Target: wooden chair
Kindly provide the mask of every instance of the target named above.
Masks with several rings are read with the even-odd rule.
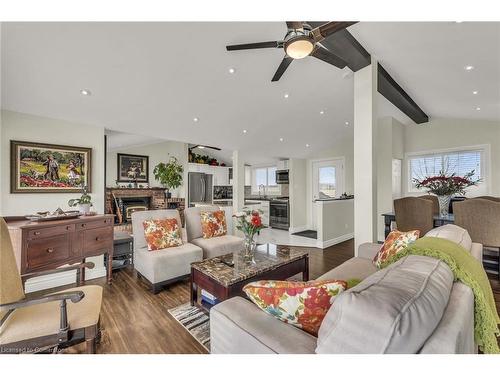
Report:
[[[96,341],[99,337],[99,318],[102,296],[102,288],[98,286],[82,286],[47,295],[32,297],[26,297],[16,261],[7,226],[4,219],[0,217],[0,353],[30,353],[45,352],[60,349],[85,342],[87,353],[96,353]],[[71,270],[81,270],[85,268],[93,268],[94,264],[89,262],[76,265],[23,275],[26,280],[33,277]]]
[[[431,201],[433,204],[433,213],[434,215],[438,215],[439,213],[439,202],[437,196],[428,194],[428,195],[419,196],[418,198],[425,199]]]
[[[421,237],[433,228],[433,218],[434,206],[431,200],[414,197],[406,197],[404,198],[394,200],[394,205],[397,227],[399,231],[404,231],[419,230]]]

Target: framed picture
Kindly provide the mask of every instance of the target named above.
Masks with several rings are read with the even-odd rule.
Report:
[[[118,153],[117,156],[117,182],[128,182],[149,183],[149,156],[139,155],[124,154]]]
[[[74,146],[66,146],[38,143],[11,140],[11,193],[64,193],[81,192],[81,186],[87,186],[88,191],[91,192],[91,157],[92,149]]]

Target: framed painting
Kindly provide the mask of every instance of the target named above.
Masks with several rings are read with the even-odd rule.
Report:
[[[149,156],[139,155],[124,154],[118,153],[117,156],[117,182],[128,182],[149,183]]]
[[[82,186],[87,186],[88,191],[91,192],[91,157],[92,149],[74,146],[67,146],[11,140],[10,144],[11,150],[11,193],[65,193],[80,192]]]

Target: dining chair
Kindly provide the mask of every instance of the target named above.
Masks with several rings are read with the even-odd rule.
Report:
[[[400,231],[404,231],[419,230],[421,237],[433,228],[433,223],[434,205],[432,201],[428,199],[424,199],[416,197],[407,197],[394,200],[394,206],[397,229]]]
[[[439,213],[439,202],[437,196],[428,194],[429,195],[424,195],[417,197],[419,198],[428,200],[432,202],[433,204],[433,213],[434,215],[438,215]]]
[[[488,196],[478,196],[480,197],[476,197],[472,199],[483,199],[496,202],[500,202],[500,197]]]
[[[481,198],[475,198],[460,202],[455,202],[453,206],[454,208],[455,224],[467,230],[473,242],[481,243],[485,249],[485,255],[491,252],[498,258],[498,264],[496,271],[500,279],[500,201],[492,200]],[[486,255],[484,259],[487,259]]]

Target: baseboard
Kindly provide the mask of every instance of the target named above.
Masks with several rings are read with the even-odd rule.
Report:
[[[290,227],[288,231],[290,231],[288,232],[292,234],[294,233],[301,232],[309,229],[308,228],[307,226],[300,226],[298,227]]]
[[[74,284],[76,281],[76,271],[70,271],[62,273],[40,277],[34,278],[26,282],[25,287],[25,292],[28,293],[51,288],[67,285]],[[107,276],[106,275],[106,269],[104,266],[92,269],[86,269],[85,274],[85,279],[88,280]]]
[[[317,247],[323,249],[328,247],[354,238],[354,233],[347,233],[347,234],[331,239],[326,241],[322,241],[318,240],[317,243]]]

